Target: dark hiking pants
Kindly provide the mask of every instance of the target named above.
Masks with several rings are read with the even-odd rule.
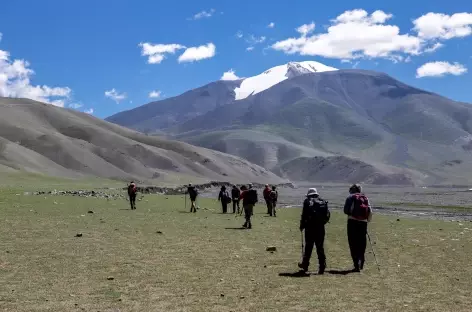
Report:
[[[248,228],[252,228],[251,219],[253,213],[253,209],[254,205],[250,204],[246,204],[248,205],[244,205],[245,217],[246,222],[245,222],[244,226]]]
[[[233,213],[239,212],[240,208],[240,205],[239,204],[240,200],[233,200]]]
[[[324,225],[314,225],[316,226],[309,227],[305,229],[305,246],[302,265],[307,269],[309,267],[313,249],[314,245],[316,248],[318,258],[319,266],[324,268],[326,265],[326,258],[324,250],[325,229]]]
[[[272,209],[272,204],[270,200],[269,199],[265,199],[266,204],[267,208],[267,214],[269,214],[270,216]]]
[[[227,208],[228,204],[226,202],[222,201],[221,203],[222,207],[222,211],[223,213],[227,213]]]
[[[355,269],[362,268],[365,260],[365,254],[367,242],[366,236],[367,234],[367,222],[358,221],[356,220],[348,219],[347,231],[350,250],[351,255]]]
[[[132,210],[136,209],[136,194],[130,194],[129,197],[130,205]]]

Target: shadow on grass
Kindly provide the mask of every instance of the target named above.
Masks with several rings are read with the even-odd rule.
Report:
[[[230,228],[225,228],[225,230],[246,230],[246,228],[242,227],[228,227]]]
[[[286,277],[292,277],[297,278],[306,277],[310,277],[311,273],[302,271],[296,271],[298,272],[284,273],[279,273],[279,276]]]
[[[353,273],[359,273],[357,272],[356,272],[351,269],[347,270],[330,270],[326,271],[327,273],[335,275],[347,275]]]
[[[185,214],[189,214],[194,212],[186,211],[178,211],[178,213]]]

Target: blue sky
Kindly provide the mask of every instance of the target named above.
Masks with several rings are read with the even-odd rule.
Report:
[[[128,1],[120,0],[110,1],[17,0],[2,2],[0,12],[0,95],[29,97],[85,111],[92,109],[95,116],[103,117],[156,100],[148,97],[153,90],[160,98],[178,95],[187,90],[219,79],[232,68],[239,77],[253,76],[271,67],[292,61],[313,60],[338,68],[360,68],[385,72],[406,83],[444,95],[453,99],[472,103],[472,79],[469,70],[472,66],[472,4],[462,0],[440,1],[431,0],[405,1],[401,0],[381,2],[370,0],[352,2],[344,0],[319,2],[295,0],[289,1]]]

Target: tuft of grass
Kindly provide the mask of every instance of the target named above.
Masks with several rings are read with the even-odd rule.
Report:
[[[244,218],[230,214],[222,214],[216,200],[199,199],[200,211],[190,214],[182,196],[147,195],[137,203],[137,210],[130,211],[127,201],[108,201],[104,199],[57,196],[25,196],[14,190],[6,192],[0,191],[0,302],[0,311],[258,311],[451,311],[470,311],[470,282],[472,275],[469,257],[472,251],[471,223],[392,218],[376,214],[369,228],[381,269],[379,274],[369,246],[365,271],[359,274],[311,276],[306,278],[286,277],[278,274],[296,272],[301,253],[301,239],[298,227],[300,209],[278,209],[277,218],[265,217],[263,206],[256,206],[252,230],[239,230]],[[347,244],[345,216],[334,211],[328,226],[325,245],[329,270],[350,269],[352,265]],[[276,246],[278,251],[271,253],[266,251],[267,246]],[[316,271],[316,252],[310,269]],[[81,232],[83,237],[74,237]]]

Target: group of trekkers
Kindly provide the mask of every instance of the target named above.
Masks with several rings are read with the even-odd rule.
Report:
[[[313,248],[316,247],[319,265],[317,274],[324,274],[326,267],[326,256],[324,251],[325,225],[330,221],[330,212],[327,201],[321,198],[316,188],[310,188],[307,193],[303,205],[299,229],[303,235],[304,230],[305,244],[303,250],[303,257],[298,266],[303,272],[307,272],[309,267]],[[367,242],[367,226],[372,218],[372,208],[367,197],[362,191],[361,186],[354,183],[349,189],[349,196],[345,199],[344,212],[348,217],[347,226],[347,233],[350,252],[354,267],[352,272],[360,272],[364,267]],[[222,212],[227,213],[228,204],[233,203],[233,213],[240,213],[245,212],[245,222],[242,228],[252,229],[251,219],[255,205],[258,201],[258,193],[251,183],[248,186],[244,185],[239,188],[234,184],[230,195],[225,186],[221,187],[218,198],[222,206]],[[276,206],[278,198],[278,193],[275,186],[266,185],[263,191],[263,195],[267,208],[267,214],[276,217]],[[198,189],[190,183],[186,192],[189,196],[191,204],[190,212],[196,213],[197,209],[196,201],[198,196]],[[136,185],[133,181],[127,188],[132,210],[136,210]],[[239,206],[242,199],[243,211]]]

